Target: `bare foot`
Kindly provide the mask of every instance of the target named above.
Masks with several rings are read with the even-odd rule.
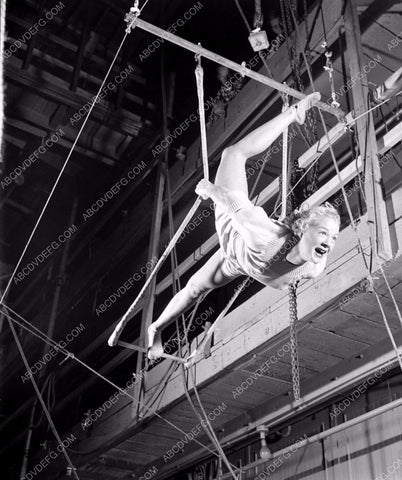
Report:
[[[293,107],[295,107],[295,121],[301,125],[305,122],[306,112],[320,101],[322,95],[318,92],[316,92],[308,95]]]
[[[152,324],[148,329],[148,351],[147,355],[150,360],[156,360],[160,358],[163,353],[163,350],[161,334]]]

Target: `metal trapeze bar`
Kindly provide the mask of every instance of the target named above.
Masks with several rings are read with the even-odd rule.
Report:
[[[117,344],[124,347],[141,352],[146,353],[148,352],[147,348],[132,344],[122,341],[118,341]],[[161,357],[182,363],[186,363],[186,360],[183,359],[177,356],[164,353],[160,355]]]
[[[132,25],[146,31],[193,52],[212,61],[225,66],[234,71],[239,72],[242,76],[246,76],[263,84],[300,100],[306,97],[306,95],[279,82],[266,76],[261,74],[212,52],[198,45],[196,45],[186,40],[147,22],[141,19],[137,18],[133,20]],[[337,117],[341,120],[345,114],[341,109],[336,109],[320,101],[315,106]]]

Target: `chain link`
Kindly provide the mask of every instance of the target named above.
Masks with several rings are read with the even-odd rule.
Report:
[[[298,90],[303,93],[305,89],[301,76],[301,65],[303,61],[303,57],[298,58],[296,50],[295,43],[290,40],[290,34],[293,28],[293,24],[291,10],[295,11],[297,13],[297,4],[291,0],[280,0],[281,13],[282,17],[282,21],[287,42],[286,42],[293,80]],[[307,142],[311,147],[317,139],[316,115],[314,109],[312,109],[306,112],[306,122],[303,126]],[[307,28],[307,18],[306,7],[305,9],[304,15],[306,28]]]
[[[295,42],[290,41],[290,33],[294,27],[292,19],[292,9],[295,13],[295,17],[297,17],[297,4],[292,0],[280,0],[281,13],[284,32],[286,37],[286,42],[289,60],[291,68],[293,81],[299,91],[303,93],[305,89],[301,76],[301,65],[303,61],[302,54],[298,60]],[[306,121],[300,129],[300,132],[308,145],[311,146],[318,140],[317,123],[317,119],[315,109],[310,109],[306,114]],[[306,197],[311,196],[318,188],[319,163],[317,161],[307,176],[308,182],[306,189]],[[304,6],[303,18],[306,29],[306,38],[308,38],[307,13],[307,5],[304,0],[303,8]],[[309,64],[311,54],[308,49],[306,53],[306,57]]]
[[[289,303],[290,325],[290,333],[291,355],[292,382],[293,386],[293,393],[295,401],[300,400],[300,370],[298,353],[297,332],[297,324],[298,320],[297,309],[297,295],[296,290],[297,290],[298,281],[289,285]]]

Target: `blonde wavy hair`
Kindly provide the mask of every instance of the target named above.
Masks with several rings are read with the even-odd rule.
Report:
[[[309,225],[316,223],[318,218],[324,215],[334,219],[340,224],[340,217],[338,212],[328,201],[323,204],[308,209],[308,205],[297,209],[284,219],[283,222],[288,228],[292,230],[295,235],[301,237]]]

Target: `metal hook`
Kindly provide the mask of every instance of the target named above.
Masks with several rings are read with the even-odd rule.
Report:
[[[139,8],[139,0],[134,0],[134,6],[130,8],[130,12],[125,15],[125,22],[128,24],[126,29],[126,33],[130,34],[133,27],[134,22],[142,11]]]
[[[286,93],[281,93],[281,97],[283,102],[282,111],[284,111],[288,109],[289,107],[289,95]],[[287,83],[285,82],[282,83],[287,86]]]
[[[196,62],[198,63],[197,67],[200,68],[202,68],[201,63],[201,53],[196,53],[194,57]],[[201,47],[202,46],[200,42],[199,41],[197,45]]]

